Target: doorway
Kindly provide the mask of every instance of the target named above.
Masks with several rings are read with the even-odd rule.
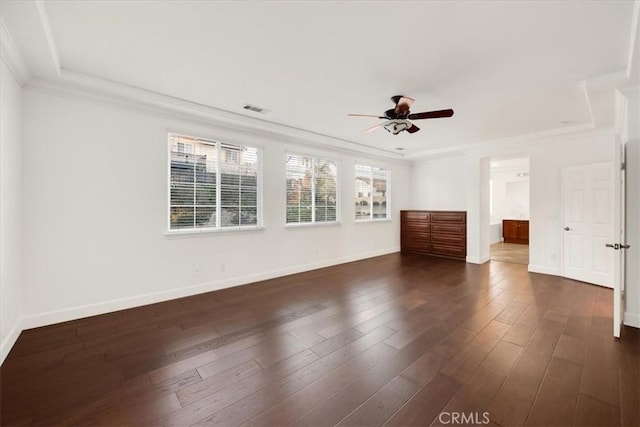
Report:
[[[490,210],[489,240],[491,260],[529,265],[529,259],[529,157],[515,157],[513,158],[492,158],[490,164],[490,180],[489,184]]]

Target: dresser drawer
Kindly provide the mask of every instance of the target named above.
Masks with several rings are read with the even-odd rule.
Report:
[[[457,224],[439,223],[435,223],[431,225],[431,231],[434,233],[448,234],[455,235],[466,235],[466,224]]]
[[[414,220],[426,222],[430,222],[431,217],[431,213],[427,211],[401,211],[401,215],[403,220]]]
[[[466,214],[462,213],[454,212],[433,212],[431,215],[431,222],[438,223],[466,224]]]
[[[466,257],[466,248],[458,246],[452,246],[444,244],[443,245],[435,243],[431,243],[431,253],[433,254],[453,257],[458,258],[462,258]]]
[[[432,233],[430,237],[431,237],[431,242],[442,245],[457,246],[464,247],[466,242],[466,235],[460,234],[456,235],[448,234]]]
[[[415,230],[418,231],[429,232],[431,223],[428,222],[412,220],[403,220],[401,224],[401,229],[404,231],[411,231]]]
[[[431,234],[428,232],[413,231],[406,233],[404,231],[401,235],[401,239],[404,241],[412,240],[416,240],[424,242],[430,242],[431,240]]]
[[[407,252],[425,254],[430,254],[430,245],[427,241],[426,243],[422,242],[411,241],[409,242],[402,242],[401,247],[401,252]]]

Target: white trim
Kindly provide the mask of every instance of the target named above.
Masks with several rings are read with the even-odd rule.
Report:
[[[560,267],[552,267],[548,266],[536,265],[529,264],[528,267],[528,271],[532,273],[537,273],[557,276],[561,276],[561,271]]]
[[[615,95],[615,115],[614,120],[616,132],[620,135],[621,141],[624,146],[628,140],[628,100],[627,96],[623,95],[620,90],[615,90],[614,97]]]
[[[481,257],[471,256],[466,256],[466,262],[468,263],[479,264],[483,264],[491,260],[489,255],[486,255]]]
[[[166,237],[180,236],[190,235],[197,234],[213,234],[236,233],[251,232],[262,231],[267,228],[263,226],[238,226],[236,227],[208,228],[203,228],[177,229],[171,230],[163,232]]]
[[[632,14],[632,23],[630,33],[630,38],[628,58],[627,60],[628,62],[626,70],[626,77],[631,79],[631,73],[632,71],[634,54],[637,48],[637,42],[638,24],[640,12],[640,0],[635,0],[633,9]],[[636,64],[636,66],[640,66],[640,64]]]
[[[19,336],[23,329],[23,319],[21,316],[15,323],[5,338],[2,342],[0,346],[0,365],[2,364],[17,340]]]
[[[589,116],[589,123],[591,124],[591,128],[595,128],[593,113],[589,96],[587,88],[587,82],[586,80],[581,83],[585,103],[588,110]]]
[[[283,143],[314,147],[351,154],[364,154],[387,161],[392,160],[405,164],[404,156],[392,151],[368,146],[364,144],[290,126],[279,124],[262,119],[197,103],[128,85],[95,77],[68,69],[62,69],[60,80],[36,79],[31,80],[26,88],[56,95],[114,105],[130,110],[149,112],[208,126],[213,126],[241,137],[258,138],[262,141],[277,140]]]
[[[579,132],[596,130],[593,123],[585,123],[576,125],[564,127],[510,137],[492,140],[480,143],[473,143],[450,146],[427,150],[405,155],[405,159],[416,161],[426,161],[446,157],[455,157],[477,152],[484,153],[493,153],[497,150],[508,147],[522,147],[536,143],[542,143],[554,138],[567,135],[573,135]],[[602,131],[602,129],[597,129],[597,131]]]
[[[112,312],[125,309],[161,302],[242,285],[322,268],[379,256],[399,252],[399,246],[386,249],[375,251],[296,266],[223,280],[211,282],[132,297],[117,299],[105,302],[85,305],[33,315],[23,316],[21,324],[23,330]]]
[[[53,63],[53,67],[55,72],[58,77],[61,75],[61,65],[60,60],[56,46],[48,16],[45,5],[43,0],[36,0],[35,3],[45,37],[50,57]]]
[[[342,221],[327,221],[323,222],[316,222],[294,223],[286,223],[284,226],[285,229],[292,229],[312,227],[334,226],[338,226],[342,225]]]
[[[20,85],[23,86],[31,79],[31,74],[26,62],[9,31],[6,27],[1,17],[0,18],[0,56]]]
[[[624,315],[624,322],[623,320],[624,325],[636,328],[640,328],[640,314],[625,312]]]

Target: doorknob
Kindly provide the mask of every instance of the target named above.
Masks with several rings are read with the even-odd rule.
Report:
[[[613,248],[614,250],[618,250],[620,249],[620,245],[616,243],[614,244],[605,244],[605,247]]]
[[[566,226],[564,228],[565,231],[570,231],[570,227]]]

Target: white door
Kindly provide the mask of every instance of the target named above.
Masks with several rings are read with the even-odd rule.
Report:
[[[615,217],[614,239],[608,246],[614,255],[614,292],[613,315],[613,333],[615,337],[620,337],[621,325],[623,321],[625,290],[625,250],[626,245],[625,230],[625,205],[626,201],[625,197],[626,193],[625,159],[625,147],[617,137],[615,155],[617,160],[614,166],[615,167],[614,176],[615,181],[614,186],[616,215]]]
[[[615,221],[614,168],[612,161],[594,164],[566,167],[562,171],[562,205],[563,233],[562,274],[566,277],[603,286],[614,287],[614,252],[605,246],[613,241]]]

